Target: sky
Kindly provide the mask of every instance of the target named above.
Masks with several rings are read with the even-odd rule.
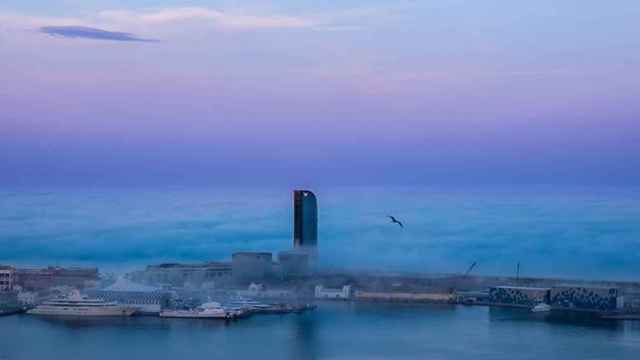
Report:
[[[585,0],[487,1],[428,0],[420,1],[283,1],[62,0],[3,0],[0,4],[0,186],[188,185],[203,184],[312,186],[340,185],[521,184],[640,185],[640,101],[640,43],[637,20],[640,16],[640,2],[632,0],[609,2]]]

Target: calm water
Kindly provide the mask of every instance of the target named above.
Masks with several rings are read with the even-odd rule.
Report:
[[[213,320],[164,319],[148,317],[124,319],[70,320],[49,319],[25,315],[0,318],[0,359],[14,360],[25,359],[192,359],[215,358],[305,359],[511,359],[636,359],[640,351],[640,322],[601,322],[584,320],[548,319],[522,311],[471,307],[322,303],[316,311],[302,315],[260,316],[229,323]]]
[[[414,188],[314,188],[319,200],[319,237],[321,261],[327,265],[339,267],[442,272],[463,272],[473,260],[478,262],[477,272],[483,274],[514,274],[517,261],[522,263],[522,275],[624,279],[637,280],[640,272],[640,191],[636,189],[527,187],[514,188],[443,189]],[[161,261],[193,261],[229,259],[232,252],[242,250],[277,251],[291,247],[291,189],[212,189],[84,189],[0,191],[0,262],[18,264],[99,265],[104,269],[121,270]],[[386,214],[393,214],[407,224],[404,230],[388,222]]]

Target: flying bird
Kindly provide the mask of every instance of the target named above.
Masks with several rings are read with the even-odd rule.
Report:
[[[403,223],[396,219],[394,216],[388,215],[388,218],[392,221],[390,222],[398,224],[401,228],[405,228],[404,227]]]

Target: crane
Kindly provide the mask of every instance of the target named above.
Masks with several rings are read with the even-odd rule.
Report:
[[[476,267],[477,263],[475,260],[469,267],[466,272],[465,271],[464,277],[467,277],[472,270]]]

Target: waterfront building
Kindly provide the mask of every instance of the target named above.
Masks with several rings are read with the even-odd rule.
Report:
[[[232,267],[230,263],[226,262],[208,262],[192,264],[168,263],[147,266],[145,270],[133,272],[129,274],[129,279],[137,283],[161,286],[170,286],[181,287],[185,286],[192,287],[216,287],[214,286],[228,283],[232,278]]]
[[[539,303],[549,303],[550,288],[510,286],[498,286],[490,288],[488,302],[493,305],[506,306],[525,307],[530,308]]]
[[[12,292],[14,287],[16,270],[13,267],[0,265],[0,292]]]
[[[237,252],[232,255],[232,261],[233,277],[236,282],[244,282],[264,279],[272,275],[273,271],[273,257],[271,252]]]
[[[554,286],[550,292],[550,304],[553,309],[594,312],[605,312],[621,310],[624,306],[624,299],[619,289],[615,287],[571,286]]]
[[[286,279],[296,277],[305,276],[309,274],[310,270],[310,257],[307,252],[294,250],[282,251],[278,253],[278,261],[280,265],[280,273],[282,277]]]
[[[296,190],[293,192],[294,212],[294,248],[302,249],[313,254],[317,253],[317,203],[316,196],[310,190]]]
[[[16,270],[16,279],[15,284],[20,286],[26,290],[42,290],[57,286],[67,286],[75,288],[81,288],[93,286],[99,281],[99,273],[97,268],[85,268],[73,267],[69,268],[55,267],[49,267],[45,268],[20,268]]]
[[[352,289],[350,285],[346,285],[341,288],[337,289],[330,288],[326,288],[321,285],[316,285],[314,293],[315,298],[322,299],[336,299],[347,300],[351,298]]]

